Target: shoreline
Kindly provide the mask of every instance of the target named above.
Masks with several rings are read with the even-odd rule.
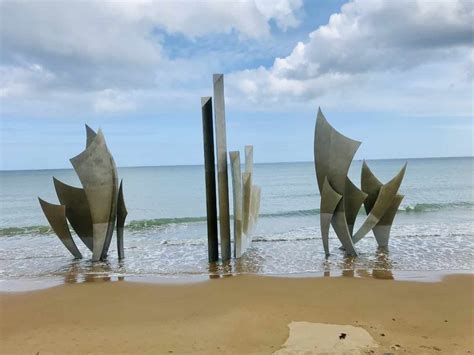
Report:
[[[149,275],[89,274],[84,274],[41,277],[30,278],[8,279],[0,280],[0,296],[3,294],[42,290],[63,285],[72,284],[107,282],[128,282],[132,283],[156,285],[187,285],[204,282],[216,279],[243,276],[253,276],[265,278],[299,279],[312,278],[342,278],[369,279],[427,283],[433,283],[442,281],[445,277],[463,275],[474,275],[474,270],[436,270],[432,271],[420,270],[404,270],[358,269],[349,269],[321,272],[315,272],[311,271],[302,273],[273,274],[238,273],[234,272],[215,274],[195,274],[163,275],[157,274]]]
[[[474,275],[450,275],[437,282],[424,282],[389,280],[357,277],[274,277],[251,275],[240,275],[193,283],[175,284],[140,283],[126,280],[122,282],[87,282],[62,285],[46,289],[26,292],[0,293],[1,309],[1,341],[3,352],[9,354],[38,353],[42,354],[117,353],[199,353],[203,354],[224,353],[242,353],[271,354],[279,350],[285,353],[282,347],[289,335],[289,325],[293,322],[305,322],[362,328],[370,334],[377,346],[374,353],[465,354],[473,349],[473,307]]]

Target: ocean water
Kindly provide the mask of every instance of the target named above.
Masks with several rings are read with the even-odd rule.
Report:
[[[254,182],[262,187],[261,215],[254,233],[252,246],[242,258],[236,261],[209,265],[207,258],[204,169],[200,166],[119,168],[119,175],[124,181],[124,194],[129,213],[125,233],[125,260],[118,262],[114,239],[106,262],[90,263],[90,253],[74,234],[77,245],[86,258],[75,261],[50,229],[37,201],[37,195],[52,203],[58,203],[52,181],[52,175],[69,184],[80,186],[74,170],[13,171],[0,171],[0,281],[57,279],[73,282],[97,278],[156,277],[180,278],[193,276],[212,277],[241,273],[284,275],[309,273],[326,274],[370,275],[374,277],[391,278],[396,272],[415,271],[472,271],[474,243],[474,158],[457,158],[408,159],[407,173],[399,191],[406,195],[393,225],[389,250],[378,250],[372,233],[356,244],[360,257],[347,257],[338,249],[339,243],[332,230],[330,236],[331,256],[326,260],[320,238],[319,213],[320,196],[317,188],[313,163],[255,164],[254,169]],[[405,160],[374,160],[367,163],[382,182],[386,182],[398,172]],[[349,177],[360,187],[361,161],[354,161],[350,169]],[[361,209],[356,227],[363,221],[365,214]]]

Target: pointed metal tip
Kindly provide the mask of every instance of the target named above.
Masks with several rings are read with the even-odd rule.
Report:
[[[225,76],[221,73],[219,74],[213,74],[213,82],[215,83],[220,80],[224,78],[222,77]]]
[[[201,97],[201,106],[203,106],[207,104],[212,98],[211,96],[204,96],[206,97]]]

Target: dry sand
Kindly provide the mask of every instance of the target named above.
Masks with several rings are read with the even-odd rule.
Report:
[[[131,282],[104,282],[69,284],[38,291],[0,294],[1,304],[1,354],[167,354],[171,353],[230,354],[254,354],[291,353],[291,345],[315,342],[323,348],[328,346],[336,347],[339,342],[373,341],[376,347],[364,349],[362,353],[465,354],[473,351],[473,275],[458,275],[446,277],[442,282],[426,283],[341,277],[323,278],[280,278],[256,276],[235,276],[191,284],[142,284]],[[310,323],[319,323],[341,325],[340,329],[329,327],[324,338],[318,326]],[[293,338],[289,336],[289,326],[294,330]],[[343,325],[363,328],[357,330]]]

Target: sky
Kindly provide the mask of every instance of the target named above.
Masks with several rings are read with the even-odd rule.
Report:
[[[255,162],[311,161],[313,157],[314,126],[318,106],[334,127],[345,135],[363,142],[355,159],[415,158],[420,157],[472,156],[474,151],[474,85],[474,3],[470,0],[367,0],[339,1],[311,0],[135,1],[0,1],[0,170],[71,168],[69,159],[82,151],[85,144],[84,122],[96,129],[101,128],[118,166],[144,166],[202,164],[203,156],[200,96],[212,96],[212,73],[224,73],[228,150],[243,150],[245,144],[254,144]]]

